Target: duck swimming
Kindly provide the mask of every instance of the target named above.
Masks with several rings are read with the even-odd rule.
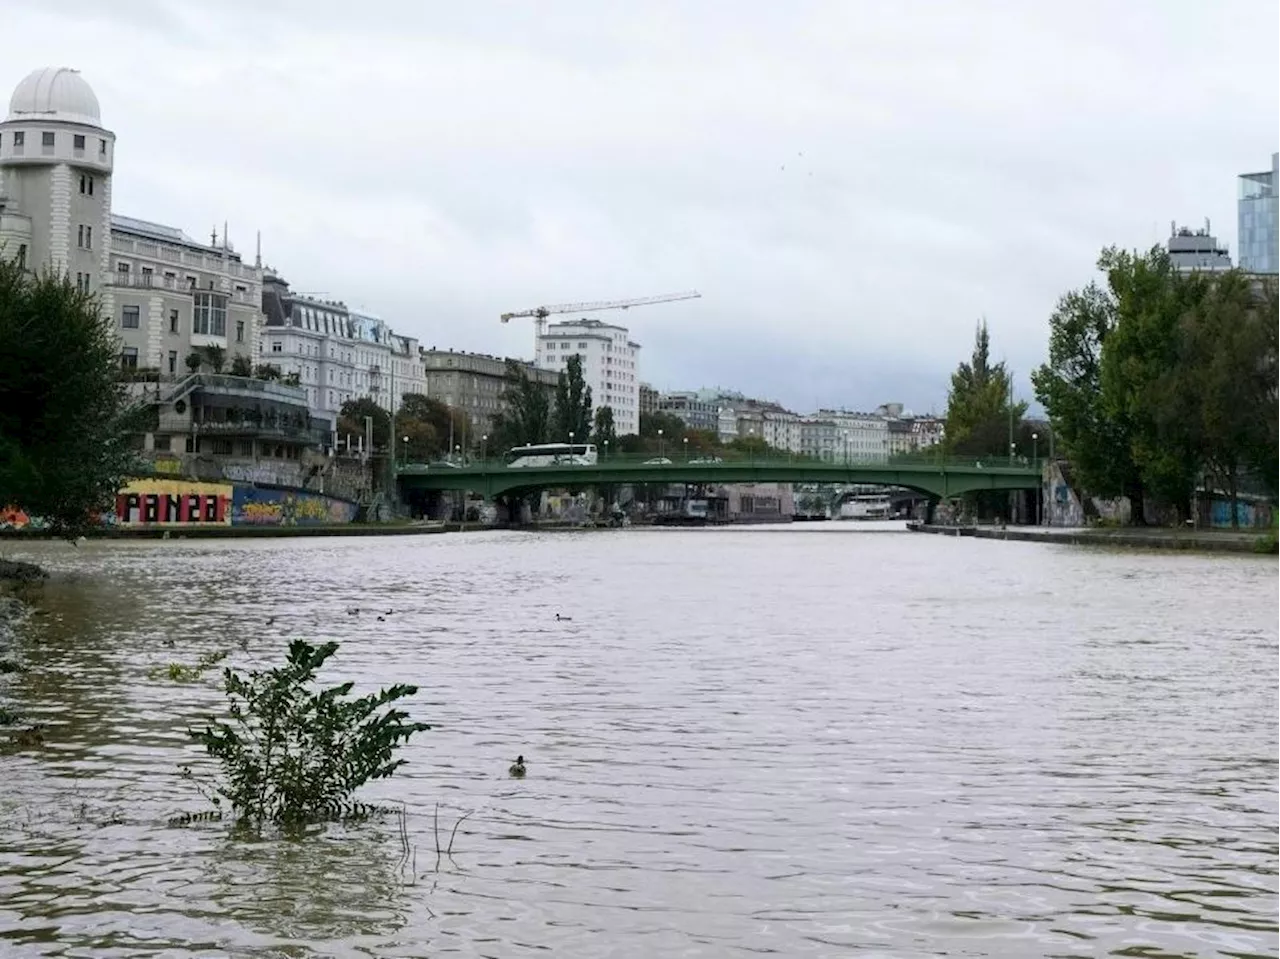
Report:
[[[523,756],[519,755],[514,763],[509,768],[509,775],[514,778],[523,778],[526,773],[526,768],[524,764]]]
[[[557,613],[555,617],[555,621],[567,622],[572,621],[572,618],[564,616],[559,613]]]

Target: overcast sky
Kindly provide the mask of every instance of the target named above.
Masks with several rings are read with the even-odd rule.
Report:
[[[248,256],[261,229],[265,259],[294,285],[368,308],[427,345],[532,356],[531,324],[499,325],[498,314],[545,303],[635,297],[696,288],[703,299],[608,314],[642,343],[641,375],[660,389],[722,386],[781,401],[803,413],[822,404],[864,409],[894,399],[920,411],[944,409],[949,372],[970,351],[975,321],[987,317],[996,355],[1007,357],[1028,393],[1027,372],[1043,360],[1048,316],[1061,292],[1088,282],[1102,245],[1148,246],[1166,239],[1171,219],[1199,227],[1206,216],[1235,253],[1235,175],[1266,168],[1280,141],[1276,0],[1138,0],[1061,3],[686,0],[682,2],[219,0],[215,3],[61,0],[44,8],[14,4],[4,15],[7,48],[0,79],[10,90],[29,70],[45,65],[78,67],[99,95],[104,124],[117,134],[114,212],[165,222],[207,239],[211,226],[229,220],[231,241]]]

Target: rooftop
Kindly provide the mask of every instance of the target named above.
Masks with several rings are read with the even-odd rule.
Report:
[[[100,108],[96,95],[77,70],[65,67],[48,67],[34,70],[16,86],[10,99],[8,120],[43,119],[100,126]]]

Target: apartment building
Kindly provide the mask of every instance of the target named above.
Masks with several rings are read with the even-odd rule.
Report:
[[[449,350],[441,350],[434,348],[422,351],[425,382],[423,392],[428,396],[467,413],[474,436],[491,431],[494,417],[505,408],[503,395],[507,387],[507,359],[490,355]],[[550,370],[542,369],[524,361],[514,361],[521,364],[528,376],[548,393],[548,399],[553,402],[559,374]]]
[[[551,323],[537,337],[535,364],[538,368],[556,373],[565,370],[569,356],[582,356],[584,380],[592,388],[594,408],[609,406],[613,411],[616,432],[620,435],[637,434],[639,430],[640,398],[638,360],[641,346],[630,339],[627,328],[589,319]]]

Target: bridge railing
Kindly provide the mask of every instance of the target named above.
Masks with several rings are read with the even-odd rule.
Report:
[[[989,469],[993,470],[1042,471],[1043,459],[1003,455],[976,457],[944,457],[928,454],[906,454],[884,458],[846,456],[822,458],[795,453],[755,453],[727,450],[712,453],[680,450],[652,453],[601,453],[594,467],[583,465],[577,468],[652,469],[656,472],[684,467],[697,467],[699,472],[743,466],[809,466],[828,469],[892,469],[903,467],[914,470]],[[409,472],[454,470],[461,469],[486,472],[510,469],[514,472],[574,468],[578,464],[562,463],[541,467],[510,467],[505,458],[494,455],[486,456],[456,456],[451,461],[416,462],[400,463],[400,470]]]

